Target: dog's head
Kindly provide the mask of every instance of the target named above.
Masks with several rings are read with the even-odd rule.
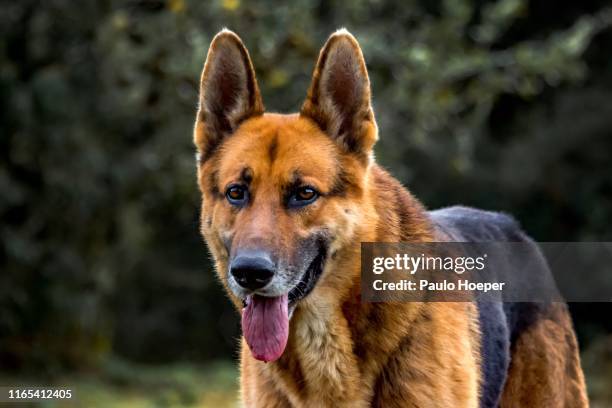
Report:
[[[362,219],[360,209],[377,130],[370,101],[370,86],[365,64],[359,45],[353,36],[344,30],[332,35],[321,50],[306,99],[299,114],[285,115],[264,113],[264,107],[249,54],[239,37],[225,29],[212,40],[201,79],[200,104],[195,126],[195,142],[198,153],[198,180],[202,195],[201,229],[215,260],[218,274],[236,305],[243,305],[243,331],[255,358],[268,361],[278,358],[284,349],[288,331],[288,321],[296,305],[315,288],[334,253],[353,240],[355,231]]]

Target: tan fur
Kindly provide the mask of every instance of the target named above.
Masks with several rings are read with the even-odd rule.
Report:
[[[281,359],[269,364],[254,359],[243,339],[241,357],[241,397],[246,407],[478,407],[480,372],[478,310],[473,303],[361,303],[360,298],[360,242],[434,241],[442,237],[435,236],[424,208],[401,184],[373,162],[372,149],[378,135],[370,100],[369,79],[358,43],[345,31],[332,35],[321,52],[307,97],[299,115],[265,114],[247,51],[235,34],[224,31],[213,40],[202,78],[202,95],[194,135],[201,161],[198,166],[198,181],[202,194],[201,228],[215,261],[220,280],[227,288],[228,241],[234,244],[262,240],[286,257],[295,256],[296,240],[323,229],[332,239],[325,269],[313,292],[299,302],[291,319],[288,344]],[[523,401],[579,401],[582,407],[583,384],[573,334],[563,346],[555,349],[537,325],[516,345],[522,357],[512,363],[512,376],[504,396],[504,406],[524,406]],[[319,200],[297,213],[285,210],[279,192],[295,173],[323,193]],[[534,396],[533,376],[546,377],[547,370],[532,349],[542,347],[558,354],[572,380],[558,384],[542,378],[537,384],[549,383],[544,398]],[[241,211],[226,204],[223,189],[248,168],[254,203]],[[541,325],[559,324],[561,336],[571,324],[564,312],[559,323],[545,322]],[[233,101],[226,110],[216,104],[218,98]],[[228,290],[231,299],[240,311],[241,301]],[[560,386],[571,386],[572,392],[561,391]],[[224,84],[237,78],[237,84]]]
[[[587,407],[588,403],[584,377],[580,364],[577,342],[572,329],[572,325],[566,306],[560,303],[553,303],[545,311],[543,316],[531,325],[517,340],[512,353],[512,360],[500,405],[502,407]]]

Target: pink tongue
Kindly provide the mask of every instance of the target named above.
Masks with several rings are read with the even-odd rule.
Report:
[[[279,297],[271,298],[254,295],[247,298],[247,306],[243,309],[242,316],[242,326],[243,334],[254,358],[265,362],[277,360],[282,354],[286,346],[288,335],[288,298],[286,294]]]

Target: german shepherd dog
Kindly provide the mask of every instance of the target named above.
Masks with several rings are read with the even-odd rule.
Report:
[[[241,398],[246,407],[584,407],[588,404],[576,339],[565,303],[512,303],[442,302],[369,303],[360,301],[360,242],[530,241],[510,216],[460,206],[428,212],[402,185],[374,162],[373,147],[378,137],[365,61],[357,40],[344,29],[332,34],[321,50],[304,104],[298,114],[266,114],[248,51],[236,34],[225,29],[213,38],[203,70],[194,136],[197,153],[198,184],[202,194],[201,231],[214,258],[217,274],[242,317],[241,362]]]

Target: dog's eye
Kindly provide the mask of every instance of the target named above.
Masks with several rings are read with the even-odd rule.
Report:
[[[312,203],[318,198],[319,194],[316,190],[311,187],[300,187],[289,197],[288,206],[292,208],[301,207]]]
[[[232,185],[227,189],[226,193],[226,197],[230,204],[237,206],[241,206],[247,203],[248,197],[248,191],[244,186],[240,185]]]

